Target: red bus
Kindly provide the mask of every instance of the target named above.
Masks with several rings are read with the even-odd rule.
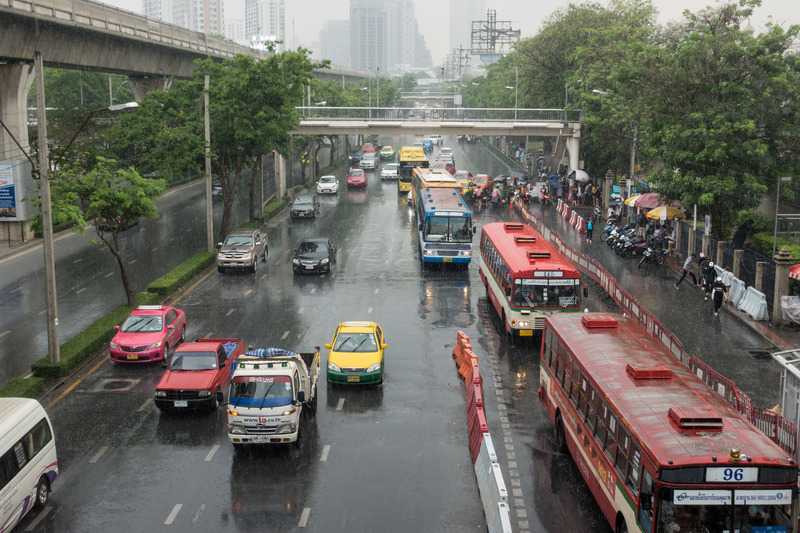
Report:
[[[555,426],[557,446],[570,452],[610,525],[619,533],[632,531],[653,533],[798,532],[798,468],[795,460],[675,358],[661,343],[643,330],[636,320],[624,315],[596,313],[554,315],[546,318],[542,340],[539,396]]]
[[[480,243],[480,276],[492,304],[499,315],[508,334],[522,336],[533,336],[534,330],[541,330],[546,316],[555,312],[581,310],[580,272],[565,258],[539,233],[533,227],[522,223],[499,222],[483,225]]]

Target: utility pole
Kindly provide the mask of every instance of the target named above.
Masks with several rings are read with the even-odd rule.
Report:
[[[204,118],[205,140],[205,163],[206,185],[206,221],[207,243],[207,251],[214,251],[213,221],[212,198],[212,185],[210,148],[210,122],[209,103],[210,75],[205,73],[204,82]]]

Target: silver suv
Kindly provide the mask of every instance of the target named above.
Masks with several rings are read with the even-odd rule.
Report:
[[[250,269],[254,274],[257,270],[258,261],[266,261],[268,250],[267,236],[258,229],[249,229],[238,229],[231,232],[223,242],[218,243],[219,250],[217,258],[217,267],[219,272],[223,273],[230,268],[243,268]]]

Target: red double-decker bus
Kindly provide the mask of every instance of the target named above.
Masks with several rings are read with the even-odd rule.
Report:
[[[581,310],[580,272],[565,258],[538,232],[533,227],[522,223],[498,222],[486,224],[482,228],[480,247],[480,276],[492,304],[503,322],[507,333],[520,336],[533,336],[533,331],[542,329],[545,317],[555,312]]]
[[[614,314],[587,313],[552,315],[545,320],[542,342],[539,396],[555,426],[557,446],[570,452],[610,525],[619,533],[633,531],[655,533],[798,532],[798,468],[795,460],[675,358],[660,342],[645,332],[633,318]]]

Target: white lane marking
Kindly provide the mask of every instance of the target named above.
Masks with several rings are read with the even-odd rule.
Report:
[[[316,287],[312,287],[310,291],[310,294],[314,294],[316,291]]]
[[[336,409],[337,411],[341,411],[345,402],[345,398],[340,398],[337,405]]]
[[[11,330],[7,330],[1,333],[0,334],[0,338],[1,338],[11,333]]]
[[[213,446],[212,447],[205,459],[205,462],[210,462],[218,449],[221,447],[217,444]]]
[[[23,287],[21,286],[11,290],[10,292],[12,293],[17,292],[21,290],[22,290]]]
[[[152,398],[148,398],[137,410],[137,412],[139,412],[143,411],[148,408],[151,403],[153,403],[153,399]]]
[[[154,252],[158,250],[160,248],[156,247],[154,248],[153,249],[152,247],[151,252]]]
[[[288,336],[290,332],[288,330],[284,332],[281,338],[281,340],[285,340]]]
[[[298,527],[303,528],[305,528],[307,524],[310,513],[310,509],[311,508],[307,507],[303,509]]]
[[[52,509],[52,506],[48,505],[40,512],[37,516],[25,529],[25,531],[34,531],[38,525]]]
[[[325,462],[327,459],[330,449],[330,445],[325,445],[323,448],[322,454],[320,458],[320,462]]]
[[[96,463],[100,458],[109,448],[108,446],[104,446],[98,451],[92,459],[90,459],[89,463],[92,464]]]
[[[226,314],[226,317],[228,317],[235,312],[235,308],[231,308]]]
[[[73,260],[73,264],[76,264],[82,261],[83,259],[84,258],[79,258],[74,261]]]
[[[174,521],[181,509],[183,504],[176,504],[172,510],[164,523],[166,525],[171,525]]]
[[[85,287],[81,289],[77,291],[76,290],[76,294],[79,294],[87,290],[87,288]]]
[[[368,314],[372,313],[373,309],[372,307],[369,307],[367,311]]]
[[[205,337],[206,338],[213,338],[214,332],[208,332]]]
[[[129,264],[133,264],[137,262],[137,259],[132,259],[134,260],[129,261]]]
[[[245,296],[248,296],[254,292],[253,289],[248,290],[245,294]]]
[[[299,313],[297,314],[301,314],[303,312],[304,308],[305,307],[300,307],[297,312]]]
[[[201,505],[192,521],[192,524],[196,524],[200,517],[201,513],[205,510],[206,506],[205,504],[201,504]]]
[[[108,278],[114,275],[114,272],[113,271],[109,273],[104,276],[104,278]]]
[[[46,310],[44,310],[40,312],[37,314],[42,315],[46,313]]]

